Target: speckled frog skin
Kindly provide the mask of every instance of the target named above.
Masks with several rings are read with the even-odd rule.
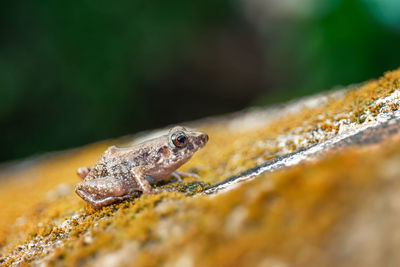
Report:
[[[127,148],[119,148],[115,146],[109,147],[101,156],[97,163],[92,167],[82,167],[77,170],[77,175],[84,180],[77,184],[75,190],[77,194],[95,208],[99,208],[124,199],[134,196],[138,196],[141,192],[145,194],[153,194],[161,191],[160,189],[152,188],[151,184],[158,182],[172,175],[176,177],[180,180],[180,175],[191,176],[198,176],[194,174],[184,173],[175,170],[188,161],[194,153],[205,146],[208,140],[208,135],[202,132],[186,129],[180,126],[176,126],[170,130],[168,134]]]

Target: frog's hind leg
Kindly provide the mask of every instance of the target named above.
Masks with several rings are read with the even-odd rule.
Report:
[[[84,179],[92,169],[92,167],[80,167],[79,169],[78,167],[76,174],[77,172],[77,174],[80,178]]]
[[[133,196],[133,194],[129,194],[126,192],[125,185],[119,180],[112,177],[105,177],[92,180],[86,181],[81,182],[77,184],[75,188],[75,192],[83,199],[89,203],[92,207],[96,208],[100,208],[115,202],[120,201]]]

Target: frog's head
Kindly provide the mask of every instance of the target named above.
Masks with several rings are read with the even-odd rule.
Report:
[[[153,164],[148,164],[154,167],[147,171],[147,175],[157,179],[163,179],[189,160],[195,152],[204,147],[208,141],[208,136],[206,133],[185,128],[180,126],[176,126],[171,129],[168,134],[156,139],[152,141],[151,147],[157,149],[153,154],[155,155]]]
[[[169,132],[167,136],[168,140],[168,146],[161,149],[163,156],[164,164],[168,165],[175,168],[183,164],[190,159],[193,154],[197,151],[205,146],[209,138],[207,134],[203,132],[187,129],[181,126],[177,126],[172,128]]]
[[[199,131],[190,130],[185,128],[181,126],[177,126],[172,128],[169,132],[168,137],[169,145],[175,153],[182,154],[190,157],[192,155],[197,151],[205,146],[209,138],[207,134],[203,132]]]

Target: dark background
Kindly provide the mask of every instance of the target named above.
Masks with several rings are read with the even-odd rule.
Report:
[[[40,0],[36,1],[5,1],[1,2],[0,31],[0,161],[10,160],[44,152],[77,146],[104,139],[179,122],[238,110],[251,105],[264,105],[328,89],[334,86],[355,83],[380,76],[383,72],[400,66],[400,1],[394,0],[371,1],[367,0],[263,0],[220,0],[122,1],[116,2],[93,0],[67,1]]]

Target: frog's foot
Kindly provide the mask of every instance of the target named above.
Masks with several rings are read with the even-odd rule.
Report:
[[[84,179],[88,174],[91,170],[93,168],[89,167],[81,167],[77,169],[77,174],[80,178]]]
[[[78,183],[75,188],[75,192],[83,199],[90,204],[93,208],[100,208],[109,204],[129,198],[134,195],[126,192],[125,185],[121,181],[116,179],[112,177],[106,177],[93,180],[85,181]]]
[[[180,183],[182,180],[182,179],[180,175],[175,172],[172,172],[171,175],[172,176],[178,180]]]
[[[201,177],[197,174],[193,173],[189,173],[180,171],[175,171],[170,174],[178,180],[178,181],[182,181],[182,178],[180,177],[195,177],[193,178],[201,179]]]

